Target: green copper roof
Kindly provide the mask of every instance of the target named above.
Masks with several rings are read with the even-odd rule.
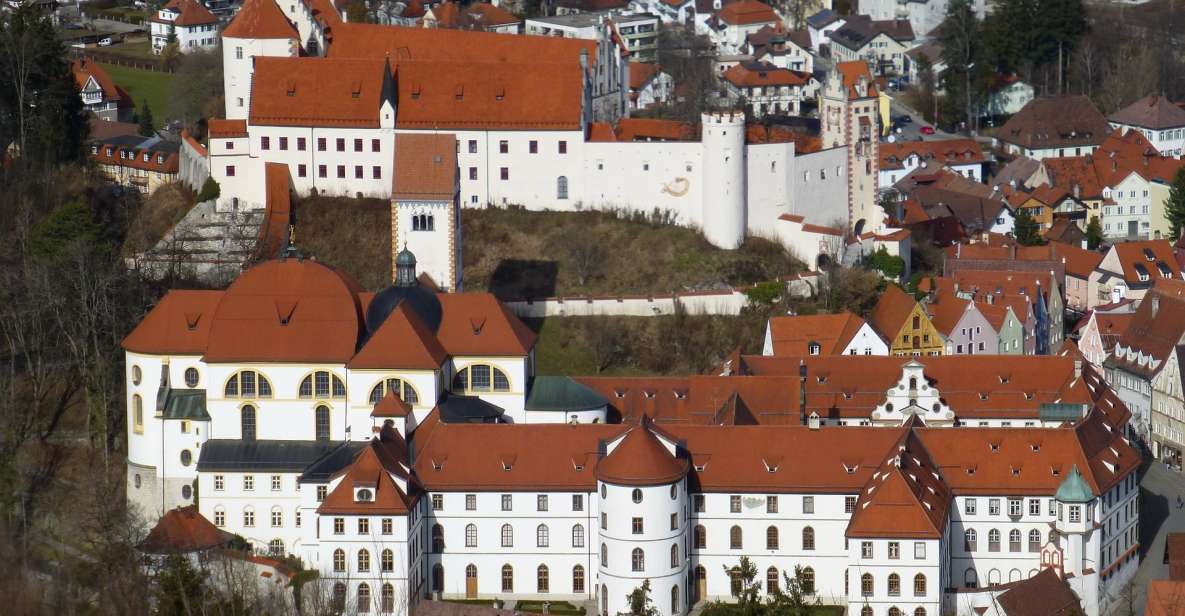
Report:
[[[608,406],[608,400],[597,392],[565,376],[536,376],[526,400],[526,409],[533,411],[582,411],[602,408]]]
[[[1058,487],[1055,496],[1056,500],[1060,502],[1073,503],[1086,503],[1093,499],[1094,495],[1075,464],[1069,474]]]
[[[202,390],[169,389],[164,406],[163,419],[210,421],[206,408],[206,392]]]

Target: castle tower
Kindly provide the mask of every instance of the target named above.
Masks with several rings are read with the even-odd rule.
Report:
[[[299,52],[298,35],[296,29],[273,0],[245,0],[241,9],[222,32],[225,106],[226,119],[245,119],[249,116],[252,75],[254,71],[254,56],[295,57]]]
[[[1057,505],[1057,518],[1054,524],[1058,539],[1064,573],[1074,591],[1082,600],[1085,613],[1098,613],[1099,598],[1098,570],[1099,533],[1096,527],[1096,508],[1097,502],[1091,489],[1075,464],[1054,494]]]
[[[456,137],[451,134],[401,134],[395,136],[394,176],[391,211],[392,278],[397,281],[399,250],[405,249],[415,253],[420,271],[427,274],[441,291],[459,291],[462,287],[462,250]]]
[[[598,613],[605,616],[629,611],[627,596],[649,579],[651,599],[661,616],[679,616],[686,613],[688,604],[688,560],[687,475],[689,464],[685,457],[679,456],[676,445],[655,433],[648,421],[607,444],[608,454],[599,461],[596,471],[600,513],[598,587]]]
[[[704,235],[713,245],[730,249],[739,247],[744,239],[747,218],[746,213],[745,118],[741,111],[707,113],[701,115],[704,179],[702,225]]]
[[[855,233],[878,230],[883,227],[884,214],[876,203],[879,163],[879,130],[878,125],[879,91],[864,61],[840,62],[828,75],[819,95],[819,110],[821,125],[821,136],[824,148],[848,146],[846,173],[848,185],[848,227]]]

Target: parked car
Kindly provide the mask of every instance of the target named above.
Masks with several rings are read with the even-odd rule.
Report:
[[[105,37],[98,41],[97,45],[101,47],[111,46],[113,43],[111,37]]]
[[[912,123],[912,118],[909,114],[904,114],[896,117],[896,122],[900,124],[908,124]]]
[[[920,130],[921,133],[925,135],[935,135],[935,129],[930,126],[923,126]]]

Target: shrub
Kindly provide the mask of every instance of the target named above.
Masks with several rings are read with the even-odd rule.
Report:
[[[197,197],[197,202],[200,203],[214,199],[217,199],[220,195],[220,187],[216,180],[212,177],[208,177],[202,187],[202,188]]]
[[[867,266],[871,269],[879,271],[892,280],[898,280],[904,272],[905,265],[904,261],[900,256],[890,255],[883,245],[878,250],[872,253],[867,260]]]

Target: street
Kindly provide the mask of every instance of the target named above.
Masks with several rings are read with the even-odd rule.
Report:
[[[1160,462],[1153,462],[1141,482],[1140,527],[1141,563],[1131,582],[1135,593],[1135,613],[1143,614],[1147,587],[1150,581],[1168,578],[1168,566],[1162,562],[1167,534],[1171,532],[1185,532],[1185,509],[1177,509],[1177,497],[1185,497],[1185,479],[1181,474],[1169,469]],[[1127,613],[1119,610],[1127,608],[1118,601],[1111,610],[1112,614]]]
[[[911,115],[912,123],[899,125],[892,133],[896,141],[916,141],[920,139],[926,141],[941,140],[959,138],[960,136],[947,133],[930,124],[923,119],[923,114],[906,106],[901,100],[901,92],[890,93],[891,105],[890,110],[892,119],[904,115]],[[934,135],[925,135],[921,133],[922,126],[932,126],[935,130]]]

